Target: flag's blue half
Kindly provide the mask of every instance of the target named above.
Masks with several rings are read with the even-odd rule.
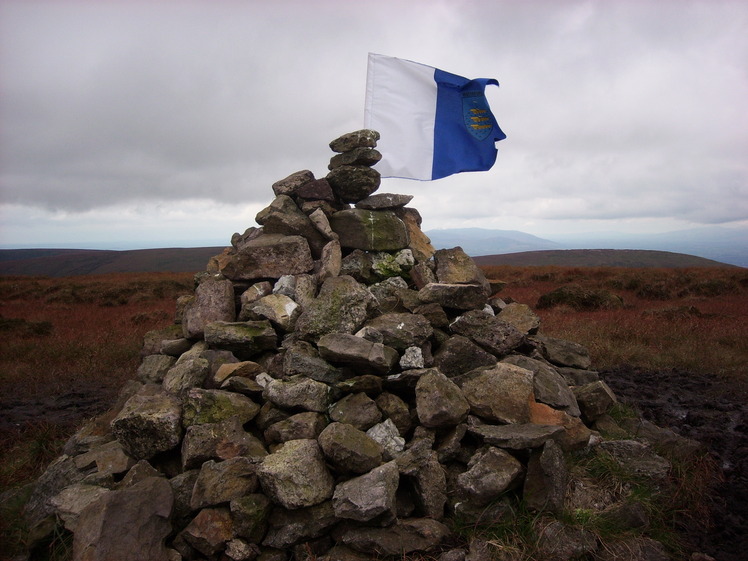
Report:
[[[436,179],[464,171],[482,171],[490,169],[495,161],[497,153],[495,142],[506,138],[492,114],[485,96],[485,86],[499,84],[495,79],[469,79],[410,61],[370,53],[367,80],[365,127],[377,130],[382,135],[377,147],[384,157],[375,167],[385,177],[397,177],[426,180]]]

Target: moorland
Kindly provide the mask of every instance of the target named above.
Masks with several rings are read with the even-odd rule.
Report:
[[[748,470],[745,399],[748,394],[748,341],[745,324],[748,317],[748,270],[734,267],[682,268],[585,267],[484,265],[487,277],[504,282],[498,297],[527,304],[541,317],[541,333],[581,343],[589,348],[595,367],[620,396],[651,418],[693,438],[706,440],[716,462],[702,486],[713,494],[696,496],[696,527],[680,527],[702,551],[718,551],[725,555],[719,559],[735,559],[746,546],[746,513]],[[177,296],[193,293],[193,273],[124,273],[62,277],[0,276],[0,497],[0,536],[6,536],[8,551],[20,549],[23,529],[18,513],[30,484],[60,452],[65,441],[86,419],[103,414],[112,406],[121,387],[136,374],[144,333],[173,323]],[[571,299],[542,304],[540,297],[569,284],[580,288],[574,294],[613,294],[618,304],[591,304]]]

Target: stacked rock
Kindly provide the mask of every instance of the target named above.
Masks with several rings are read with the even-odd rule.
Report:
[[[97,433],[93,423],[78,431],[38,483],[26,512],[39,537],[49,533],[58,518],[73,535],[75,560],[276,560],[316,556],[333,561],[395,556],[437,547],[451,535],[445,520],[457,515],[465,522],[500,518],[509,508],[509,497],[520,497],[529,508],[551,513],[563,510],[568,480],[564,452],[587,446],[592,433],[587,425],[604,417],[616,398],[590,367],[589,355],[580,345],[538,335],[539,319],[528,307],[491,298],[491,283],[461,248],[435,251],[420,229],[420,216],[406,195],[374,194],[378,187],[376,132],[365,130],[343,136],[330,144],[335,153],[326,178],[316,180],[310,171],[297,172],[273,185],[275,200],[257,215],[258,227],[233,236],[231,247],[211,260],[206,271],[197,275],[194,294],[179,300],[175,325],[147,335],[137,381],[126,386],[109,426]],[[639,443],[632,444],[659,478],[669,465]],[[585,552],[597,548],[595,539],[585,542]]]

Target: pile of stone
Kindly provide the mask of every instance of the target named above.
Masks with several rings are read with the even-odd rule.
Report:
[[[371,166],[381,158],[375,148],[378,134],[364,129],[333,141],[329,175],[317,180],[309,170],[296,173],[272,185],[276,199],[256,216],[259,226],[233,236],[231,247],[211,260],[206,271],[197,275],[194,295],[179,299],[175,325],[147,334],[137,380],[127,385],[104,430],[99,422],[86,425],[66,444],[65,453],[41,477],[25,512],[39,540],[60,524],[73,534],[75,560],[261,560],[302,559],[353,560],[439,550],[446,559],[485,559],[486,542],[458,545],[450,536],[451,519],[477,524],[502,518],[519,498],[530,510],[553,514],[569,507],[571,485],[564,454],[569,451],[593,446],[651,477],[666,477],[670,465],[637,440],[603,442],[591,428],[595,422],[613,422],[606,414],[616,398],[590,367],[589,353],[577,344],[538,335],[539,319],[529,307],[492,297],[495,287],[460,248],[435,251],[420,229],[421,218],[405,195],[375,194],[381,179]],[[538,531],[546,559],[563,559],[599,549],[595,537],[553,521]]]

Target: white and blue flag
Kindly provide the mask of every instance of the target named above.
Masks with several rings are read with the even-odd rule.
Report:
[[[365,128],[378,131],[381,136],[376,148],[382,153],[382,160],[374,167],[382,176],[426,180],[438,179],[460,172],[489,170],[495,162],[497,154],[495,142],[506,138],[490,109],[484,92],[487,85],[499,85],[497,80],[480,78],[472,80],[412,61],[370,53],[368,59],[365,116]]]

